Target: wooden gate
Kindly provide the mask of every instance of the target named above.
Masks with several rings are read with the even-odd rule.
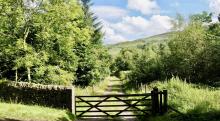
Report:
[[[166,90],[162,92],[158,92],[158,89],[155,88],[151,93],[141,94],[129,94],[113,95],[109,95],[89,96],[75,96],[75,115],[78,117],[107,117],[132,116],[145,116],[153,114],[160,114],[164,113],[167,109],[167,92]]]

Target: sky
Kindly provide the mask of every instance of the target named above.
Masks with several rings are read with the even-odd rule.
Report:
[[[184,16],[187,20],[189,15],[200,13],[204,11],[212,12],[216,15],[220,13],[220,0],[92,0],[93,3],[92,10],[102,23],[103,27],[102,31],[105,33],[104,44],[113,44],[126,41],[130,41],[155,35],[165,33],[171,31],[172,27],[171,21],[175,19],[176,14],[178,13]]]

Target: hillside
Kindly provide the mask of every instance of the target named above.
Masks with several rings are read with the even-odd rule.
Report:
[[[119,53],[121,49],[126,48],[142,48],[144,45],[152,43],[160,43],[167,40],[172,34],[173,36],[173,33],[171,32],[167,33],[165,33],[157,35],[156,35],[149,37],[141,39],[139,39],[132,41],[128,41],[115,44],[111,45],[107,45],[108,49],[109,49],[109,53],[113,56],[115,56]]]

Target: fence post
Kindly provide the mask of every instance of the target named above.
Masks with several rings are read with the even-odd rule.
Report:
[[[168,94],[167,90],[163,90],[164,98],[164,106],[163,110],[164,108],[164,112],[165,114],[168,110],[168,103],[167,102],[168,98]]]

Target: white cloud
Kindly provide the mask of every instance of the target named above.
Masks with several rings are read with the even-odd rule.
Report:
[[[122,21],[114,24],[112,24],[112,28],[114,28],[117,32],[129,35],[132,34],[141,34],[138,32],[141,32],[145,30],[146,30],[146,29],[149,25],[150,24],[149,21],[144,18],[140,16],[136,17],[127,16],[123,18]]]
[[[131,35],[138,36],[142,37],[149,36],[162,33],[169,31],[172,27],[171,20],[171,18],[167,16],[155,15],[153,15],[150,19],[146,19],[140,16],[136,17],[132,17],[130,16],[124,17],[122,21],[115,24],[111,24],[111,26],[117,33],[121,33],[122,35],[127,36]]]
[[[111,26],[111,23],[108,22],[104,20],[102,20],[103,25],[103,29],[102,30],[105,34],[105,38],[104,43],[107,44],[113,44],[121,42],[127,41],[128,39],[124,37],[124,36],[117,33],[116,32]]]
[[[209,6],[212,12],[216,13],[214,14],[219,14],[220,12],[220,0],[210,0]]]
[[[106,19],[110,20],[119,19],[127,15],[127,11],[121,8],[112,6],[93,6],[92,8],[92,12],[93,10],[95,14],[100,18],[104,19],[108,20]]]
[[[155,14],[153,13],[158,13],[160,12],[160,8],[155,0],[128,0],[128,5],[126,6],[130,9],[136,10],[141,12],[142,14],[146,15]]]
[[[172,20],[170,17],[166,16],[157,15],[153,15],[150,19],[146,19],[140,16],[135,17],[129,16],[123,17],[122,21],[115,23],[111,23],[104,21],[104,31],[106,34],[105,39],[106,37],[105,44],[111,44],[125,41],[125,40],[129,41],[128,40],[140,38],[148,36],[150,36],[163,33],[170,31],[172,27],[171,20]]]
[[[115,43],[127,41],[154,35],[164,33],[170,31],[172,27],[171,21],[172,19],[171,18],[167,16],[155,15],[153,14],[157,14],[161,11],[158,5],[155,0],[128,0],[127,9],[126,9],[121,8],[113,6],[96,6],[92,7],[92,9],[97,16],[99,17],[102,22],[103,26],[103,32],[105,33],[105,37],[104,42],[106,44],[115,44]],[[140,12],[144,15],[152,15],[151,17],[147,19],[142,16],[133,16],[129,15],[129,11],[128,9],[133,10],[139,11]]]

